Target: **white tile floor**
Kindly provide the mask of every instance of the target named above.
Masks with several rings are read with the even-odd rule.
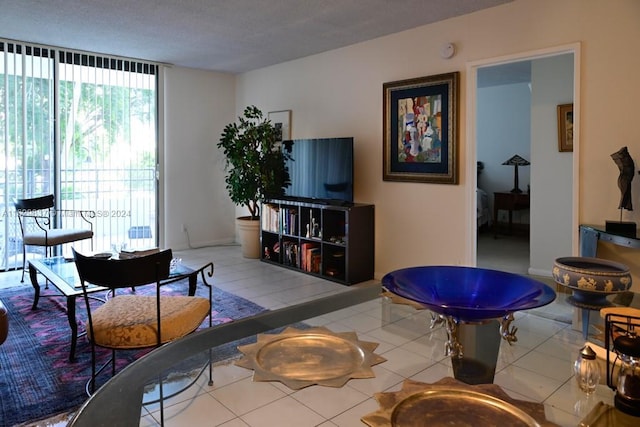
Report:
[[[295,391],[278,382],[252,382],[252,371],[230,364],[214,369],[214,387],[208,387],[205,377],[201,379],[199,387],[177,397],[166,407],[166,424],[170,426],[196,425],[269,427],[274,426],[362,426],[361,417],[377,410],[378,406],[372,395],[377,392],[399,390],[405,378],[431,383],[453,374],[450,362],[444,355],[444,329],[429,330],[430,313],[396,305],[388,306],[381,300],[376,300],[307,321],[314,326],[325,326],[335,332],[356,331],[360,340],[380,343],[375,352],[388,360],[373,367],[376,378],[351,380],[342,388],[314,386]],[[597,401],[612,403],[613,392],[604,385],[599,386],[595,395],[587,396],[580,392],[572,378],[572,364],[584,342],[580,332],[573,329],[571,325],[528,313],[516,313],[518,342],[511,346],[503,341],[494,383],[500,386],[514,398],[544,403],[547,420],[563,426],[577,426]],[[272,309],[278,308],[349,289],[343,286],[256,261],[240,258],[238,248],[187,250],[179,256],[194,267],[210,260],[216,264],[214,285]],[[545,309],[549,313],[571,310],[564,302],[563,294]],[[155,407],[141,419],[141,426],[157,425]],[[394,322],[388,324],[386,314],[391,314]]]
[[[278,382],[252,382],[252,371],[230,364],[215,366],[214,385],[209,388],[204,377],[193,387],[165,404],[165,424],[169,426],[250,426],[255,427],[362,426],[361,417],[377,410],[379,406],[372,396],[377,392],[399,390],[405,378],[431,383],[453,374],[450,362],[444,355],[445,332],[441,329],[429,330],[430,313],[398,305],[388,305],[379,299],[308,320],[309,325],[324,326],[335,332],[356,331],[360,340],[380,343],[375,352],[388,360],[373,367],[376,377],[369,379],[353,379],[341,388],[314,386],[295,391]],[[544,403],[547,420],[562,426],[577,426],[597,401],[612,404],[613,392],[604,385],[599,386],[594,396],[587,396],[580,392],[572,378],[572,363],[584,343],[581,333],[568,324],[520,311],[516,316],[518,342],[511,346],[502,341],[494,384],[501,386],[513,398]],[[214,285],[225,290],[251,300],[266,308],[275,309],[335,293],[347,291],[348,287],[261,262],[242,258],[238,246],[195,249],[176,253],[187,266],[198,267],[211,260],[215,264]],[[140,426],[157,426],[158,406],[144,407]],[[571,310],[563,301],[565,296],[559,295],[555,302],[545,308],[550,313]],[[389,322],[388,314],[395,321]]]

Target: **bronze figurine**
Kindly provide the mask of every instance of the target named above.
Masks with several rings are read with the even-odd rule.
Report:
[[[634,161],[629,154],[626,146],[611,155],[612,158],[619,168],[620,172],[618,179],[618,184],[621,194],[619,209],[626,209],[632,212],[631,187],[631,182],[633,179],[635,171]]]

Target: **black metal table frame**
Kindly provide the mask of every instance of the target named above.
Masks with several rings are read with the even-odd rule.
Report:
[[[53,258],[45,258],[43,259],[29,261],[29,275],[31,283],[34,289],[34,300],[32,306],[32,310],[36,310],[39,302],[41,288],[37,278],[38,274],[44,275],[47,285],[50,283],[62,294],[45,295],[48,297],[57,297],[64,296],[66,299],[67,311],[67,317],[71,331],[71,341],[69,357],[69,362],[75,362],[75,352],[78,337],[85,334],[78,334],[78,326],[76,316],[76,299],[83,296],[82,288],[74,283],[71,284],[48,267],[45,262]],[[165,283],[176,281],[188,278],[189,282],[188,296],[194,296],[197,286],[197,277],[198,271],[180,265],[180,270],[176,273],[172,273],[169,278],[163,281]],[[95,293],[103,291],[107,291],[107,288],[95,286],[88,292]],[[79,279],[76,271],[75,280],[79,285]],[[103,299],[96,297],[91,298],[103,301]],[[72,259],[65,262],[73,263]]]
[[[598,241],[607,242],[618,246],[636,249],[640,249],[640,238],[627,236],[607,231],[605,226],[587,225],[584,224],[579,226],[579,251],[581,257],[597,257]],[[606,306],[593,306],[577,303],[574,301],[567,301],[572,305],[581,310],[583,337],[587,340],[588,336],[590,317],[590,311],[598,311]]]

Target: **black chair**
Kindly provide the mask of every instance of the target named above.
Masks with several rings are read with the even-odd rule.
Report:
[[[26,246],[33,246],[44,247],[46,256],[52,255],[52,248],[59,245],[94,238],[93,225],[89,218],[95,218],[95,212],[86,210],[56,210],[54,196],[46,195],[41,197],[21,199],[16,200],[14,204],[19,222],[22,236],[23,263],[22,282],[24,281],[24,271],[27,265],[26,252]],[[83,228],[56,228],[56,216],[72,217],[77,218],[82,222]]]
[[[172,251],[168,249],[144,256],[121,259],[108,259],[82,255],[72,248],[87,310],[87,326],[86,335],[91,345],[92,374],[86,386],[87,395],[95,393],[97,376],[110,364],[112,377],[116,372],[116,350],[135,350],[157,347],[185,336],[196,331],[208,315],[208,327],[212,326],[211,310],[212,306],[212,287],[207,281],[207,277],[213,277],[213,264],[209,263],[193,273],[200,276],[203,284],[208,290],[208,298],[196,296],[180,295],[162,295],[162,286],[185,279],[186,275],[170,274],[170,265],[172,258]],[[104,287],[110,290],[109,297],[103,305],[93,308],[90,303],[91,295],[86,291],[91,285]],[[111,357],[98,370],[96,366],[96,347],[111,349]],[[136,293],[118,296],[117,289],[136,287]],[[145,295],[139,288],[145,285],[154,286],[156,290]],[[160,402],[164,399],[161,377],[159,379]],[[211,354],[209,356],[209,383],[212,384]]]

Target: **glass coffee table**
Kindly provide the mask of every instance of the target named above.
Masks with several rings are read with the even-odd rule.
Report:
[[[75,352],[78,335],[78,326],[76,316],[76,298],[82,298],[83,293],[76,267],[74,261],[60,256],[29,261],[29,275],[34,291],[34,299],[31,310],[36,310],[39,301],[41,288],[38,282],[38,274],[40,274],[62,294],[52,295],[66,297],[68,322],[71,329],[71,342],[69,358],[71,362],[75,362]],[[171,272],[165,282],[179,280],[183,278],[188,278],[189,284],[188,296],[194,296],[197,285],[197,271],[191,269],[180,264],[176,269]],[[108,290],[104,287],[88,285],[88,293],[95,293]],[[92,299],[103,301],[105,300],[96,296]]]

